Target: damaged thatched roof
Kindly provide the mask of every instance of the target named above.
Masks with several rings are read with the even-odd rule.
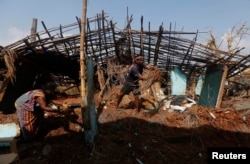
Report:
[[[249,59],[250,55],[242,55],[238,52],[227,52],[216,49],[211,45],[205,45],[197,42],[197,37],[199,31],[194,32],[172,31],[170,26],[169,30],[165,30],[161,24],[158,31],[150,31],[150,23],[148,31],[143,29],[143,16],[141,23],[141,30],[132,30],[130,24],[133,19],[128,20],[128,24],[126,28],[122,29],[118,29],[112,21],[108,20],[108,16],[103,12],[94,17],[87,19],[87,24],[85,37],[85,51],[88,56],[93,56],[96,62],[105,67],[108,58],[116,58],[119,64],[126,64],[127,60],[131,58],[134,54],[140,53],[144,55],[146,62],[156,66],[163,71],[167,71],[173,66],[178,66],[184,72],[189,75],[193,74],[193,72],[200,73],[204,73],[206,66],[213,64],[227,64],[229,67],[228,77],[233,76],[249,67],[250,63]],[[0,55],[0,60],[3,64],[4,56],[8,54],[6,50],[14,50],[18,58],[34,53],[40,52],[45,53],[49,51],[53,51],[71,58],[79,58],[81,20],[76,17],[77,22],[67,25],[48,29],[43,21],[42,23],[44,30],[30,35],[16,42],[2,48]],[[6,66],[1,63],[1,73],[6,73]]]

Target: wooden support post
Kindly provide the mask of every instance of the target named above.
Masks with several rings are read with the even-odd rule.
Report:
[[[155,48],[154,60],[154,64],[156,67],[157,64],[159,51],[161,40],[163,32],[163,26],[162,24],[159,28],[159,33]]]
[[[88,130],[85,129],[85,142],[86,142],[88,146],[92,148],[94,144],[94,138],[97,133],[97,121],[95,108],[94,95],[94,72],[93,61],[92,57],[88,57],[87,64],[87,82],[88,86],[87,91],[88,91],[87,96],[87,106],[85,109],[86,113],[85,111],[84,119],[88,120],[88,122],[90,129]]]
[[[107,58],[108,56],[107,41],[106,34],[105,21],[105,14],[103,10],[102,13],[102,27],[103,31],[104,41],[105,42],[104,44],[105,48],[104,46],[105,49],[106,55]]]
[[[141,18],[141,26],[140,39],[140,53],[143,57],[144,55],[144,51],[143,42],[144,44],[143,39],[143,15]]]
[[[102,50],[101,52],[103,44],[102,43],[102,38],[101,27],[101,23],[100,25],[101,21],[99,21],[103,19],[99,17],[99,14],[97,14],[97,21],[98,33],[98,37],[99,45],[98,43],[99,47],[99,51],[100,49],[99,54],[98,56],[102,56]]]
[[[37,19],[33,18],[32,22],[31,33],[30,32],[31,36],[30,41],[33,42],[37,41],[36,40],[37,26]]]
[[[83,126],[84,130],[89,130],[90,128],[89,109],[88,111],[87,105],[89,104],[87,104],[86,81],[86,62],[85,45],[84,47],[85,39],[85,28],[86,20],[87,4],[87,0],[83,0],[83,6],[82,15],[81,26],[80,43],[80,71],[81,89],[82,107],[82,112]]]
[[[87,18],[87,30],[90,36],[90,41],[92,53],[94,56],[98,56],[95,54],[95,51],[93,45],[93,40],[92,42],[90,31],[91,31],[90,26],[89,20]]]
[[[112,34],[113,38],[113,41],[115,45],[115,53],[117,58],[119,62],[120,64],[121,62],[121,61],[119,53],[119,45],[118,45],[115,37],[115,33],[114,26],[112,21],[110,21],[112,31],[113,35]]]
[[[151,39],[150,26],[150,21],[148,26],[149,30],[148,41],[148,63],[150,63],[151,55]]]
[[[221,104],[224,91],[224,87],[226,79],[228,72],[228,67],[226,64],[223,69],[223,73],[220,86],[219,90],[216,104],[215,108],[217,109],[218,107],[219,109]]]

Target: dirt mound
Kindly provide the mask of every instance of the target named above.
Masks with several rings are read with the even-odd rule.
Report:
[[[91,151],[84,141],[84,136],[82,132],[82,120],[80,108],[75,108],[66,115],[47,115],[46,121],[47,133],[44,139],[31,142],[18,142],[17,145],[20,158],[20,163],[24,163],[28,161],[35,161],[37,163],[112,163],[187,163],[187,161],[193,163],[206,163],[207,159],[207,147],[250,147],[250,118],[247,114],[248,110],[235,110],[232,104],[240,104],[243,102],[249,102],[248,98],[243,99],[233,98],[223,101],[222,108],[218,109],[210,109],[203,107],[194,106],[182,112],[165,110],[161,108],[153,114],[149,115],[149,109],[145,109],[138,114],[135,114],[134,110],[129,106],[123,110],[115,110],[114,97],[100,112],[98,116],[98,133],[95,139],[95,143]],[[16,113],[8,115],[0,115],[0,123],[17,122]],[[75,103],[80,102],[80,98],[67,99],[68,103]],[[133,101],[128,97],[123,100],[125,105],[127,100]],[[9,150],[1,148],[1,152],[5,152]]]

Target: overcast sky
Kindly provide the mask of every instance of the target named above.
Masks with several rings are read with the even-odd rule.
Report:
[[[147,30],[149,21],[151,25],[151,30],[158,30],[160,25],[163,23],[164,29],[168,30],[171,24],[176,31],[182,30],[188,32],[193,32],[197,31],[204,32],[212,31],[218,41],[232,28],[239,28],[244,23],[246,23],[246,28],[250,28],[250,0],[156,0],[152,1],[148,0],[88,0],[87,13],[87,17],[92,17],[103,11],[108,14],[109,18],[116,22],[118,28],[124,28],[126,22],[127,10],[128,7],[129,16],[133,15],[132,28],[139,29],[141,16],[144,18],[144,30]],[[4,46],[14,42],[28,35],[29,35],[33,18],[38,19],[38,31],[43,30],[42,24],[39,22],[44,21],[47,28],[57,27],[61,25],[66,25],[76,22],[76,17],[81,18],[83,0],[0,0],[0,45]],[[241,42],[241,46],[249,46],[250,44],[249,30]],[[199,36],[198,40],[201,42],[205,41],[207,35],[205,36]],[[250,48],[246,48],[246,53],[250,54]]]

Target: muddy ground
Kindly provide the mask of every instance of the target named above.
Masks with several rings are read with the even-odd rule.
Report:
[[[24,142],[18,139],[17,146],[20,159],[18,163],[56,163],[67,164],[71,163],[75,164],[80,163],[150,163],[207,163],[207,148],[212,147],[250,147],[250,116],[246,113],[250,113],[248,109],[239,110],[235,110],[236,106],[243,105],[250,101],[249,97],[229,97],[223,100],[220,109],[211,109],[203,107],[193,106],[182,112],[174,110],[175,111],[164,110],[161,108],[155,113],[151,115],[147,112],[152,112],[148,109],[144,109],[138,114],[128,105],[131,97],[125,97],[121,104],[122,110],[115,110],[115,99],[111,98],[99,112],[98,119],[98,134],[96,135],[95,142],[92,149],[84,143],[84,136],[82,132],[82,116],[80,107],[73,108],[72,111],[66,114],[52,114],[46,115],[45,125],[47,132],[45,137],[36,141],[28,142]],[[0,123],[4,123],[17,122],[16,113],[7,115],[0,113]],[[65,99],[70,103],[77,103],[82,101],[79,97]],[[8,148],[0,148],[1,153],[9,152]]]

